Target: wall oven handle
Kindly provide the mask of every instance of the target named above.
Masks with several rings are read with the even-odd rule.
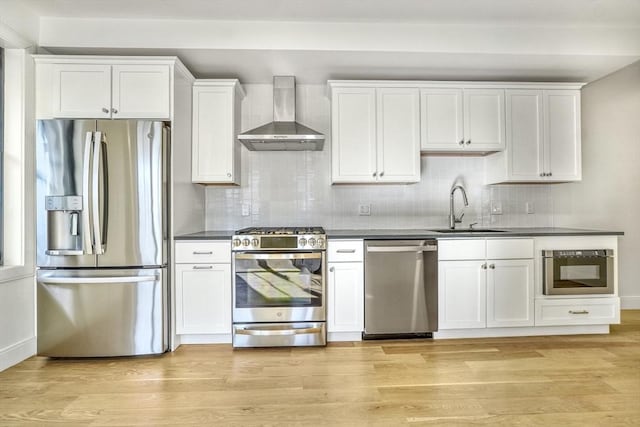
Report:
[[[260,329],[240,328],[235,330],[236,334],[244,335],[259,336],[287,336],[309,334],[316,334],[322,332],[322,328],[318,327],[311,327],[309,328],[302,328],[280,329]]]
[[[236,253],[235,256],[236,259],[247,260],[258,260],[281,259],[322,259],[322,254],[318,252],[313,253]]]

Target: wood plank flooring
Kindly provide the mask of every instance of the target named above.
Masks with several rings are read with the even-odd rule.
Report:
[[[176,352],[156,357],[85,360],[57,360],[34,357],[0,373],[0,425],[122,426],[126,425],[171,426],[333,425],[342,426],[366,425],[393,426],[401,425],[598,426],[640,426],[640,310],[623,311],[623,324],[613,326],[611,335],[595,335],[455,340],[383,341],[331,344],[325,348],[300,348],[232,350],[230,345],[190,345],[180,347]]]

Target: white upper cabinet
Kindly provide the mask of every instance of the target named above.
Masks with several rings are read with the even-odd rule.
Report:
[[[236,138],[240,128],[240,113],[241,101],[244,96],[241,86],[237,80],[197,80],[193,86],[192,178],[192,182],[207,184],[234,184],[239,185],[241,180],[240,171],[241,147]]]
[[[420,123],[418,90],[408,88],[360,87],[331,85],[332,125],[332,183],[405,183],[418,182],[420,178]]]
[[[504,122],[504,89],[467,89],[445,88],[426,88],[421,90],[421,122],[422,127],[421,150],[427,152],[454,152],[458,151],[473,152],[501,151],[505,145]]]
[[[486,160],[487,183],[516,182],[555,182],[578,181],[581,177],[580,90],[544,89],[515,89],[506,91],[506,114],[507,144],[504,152],[488,156]]]
[[[140,57],[86,57],[42,55],[35,55],[36,67],[36,117],[40,119],[60,118],[113,119],[147,119],[172,120],[172,73],[175,66],[183,67],[176,58],[161,58],[147,59]]]

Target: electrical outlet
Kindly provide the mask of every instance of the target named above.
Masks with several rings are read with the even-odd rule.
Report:
[[[503,213],[502,207],[502,203],[499,201],[493,201],[491,204],[491,214],[494,215],[502,215]]]
[[[243,203],[242,206],[242,216],[249,216],[251,212],[251,204],[247,203]]]
[[[363,216],[370,216],[371,214],[371,205],[369,204],[362,204],[358,205],[358,215]]]
[[[527,215],[528,214],[532,214],[535,213],[535,207],[533,202],[526,202],[525,206]]]

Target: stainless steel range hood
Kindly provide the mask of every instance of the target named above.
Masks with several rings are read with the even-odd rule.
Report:
[[[295,76],[274,76],[273,93],[273,113],[274,121],[238,135],[238,140],[251,151],[322,151],[324,144],[324,135],[296,122],[295,117]]]

